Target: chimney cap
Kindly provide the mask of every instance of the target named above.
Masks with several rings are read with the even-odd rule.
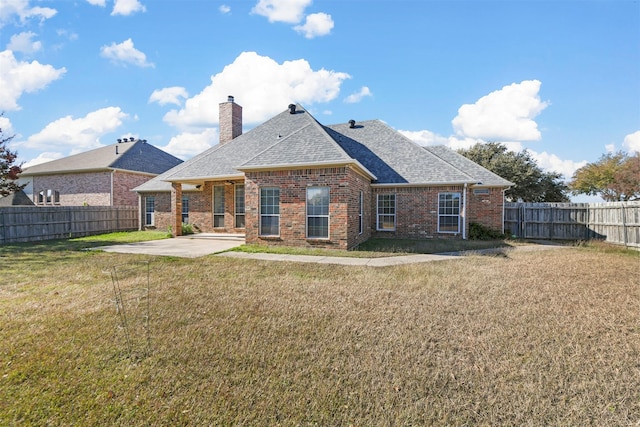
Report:
[[[230,95],[228,97],[228,102],[234,102],[234,96]]]

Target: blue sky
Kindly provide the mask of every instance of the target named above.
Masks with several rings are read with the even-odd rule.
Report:
[[[325,124],[378,118],[421,144],[445,144],[453,148],[467,147],[477,142],[499,141],[516,150],[528,149],[543,168],[570,176],[577,168],[611,150],[640,151],[640,2],[623,0],[593,1],[260,0],[80,0],[70,1],[0,0],[0,111],[4,111],[0,126],[6,134],[16,134],[11,146],[27,166],[114,143],[118,137],[139,137],[185,160],[218,142],[218,104],[232,94],[243,109],[245,131],[284,110],[290,102],[299,102]]]

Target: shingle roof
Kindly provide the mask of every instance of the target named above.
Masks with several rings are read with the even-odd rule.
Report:
[[[513,186],[514,184],[476,163],[466,157],[443,146],[428,146],[422,148],[439,157],[452,165],[458,169],[463,170],[474,178],[479,185],[486,186],[496,186],[500,187],[507,186]]]
[[[332,136],[350,156],[357,159],[378,178],[373,184],[413,184],[420,185],[454,183],[458,184],[475,182],[474,178],[462,170],[456,168],[439,157],[432,154],[379,120],[373,120],[358,123],[352,129],[348,123],[333,125],[326,127]]]
[[[354,164],[371,177],[373,184],[386,185],[416,185],[473,184],[481,182],[486,185],[509,186],[509,182],[445,147],[423,147],[410,140],[379,120],[361,122],[352,127],[347,123],[323,126],[309,113],[297,104],[295,115],[286,110],[266,122],[228,142],[214,147],[138,187],[134,191],[165,191],[171,188],[168,182],[180,182],[194,184],[207,180],[243,177],[243,171],[273,168],[335,164]]]
[[[23,190],[20,190],[7,196],[0,196],[0,207],[19,206],[33,206],[34,204],[32,200],[26,194]]]
[[[46,175],[63,173],[84,172],[102,170],[111,170],[116,169],[153,174],[160,174],[180,164],[182,160],[156,147],[141,140],[134,142],[118,143],[48,162],[32,166],[24,169],[21,176]]]

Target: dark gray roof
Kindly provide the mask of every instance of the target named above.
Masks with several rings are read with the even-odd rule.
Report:
[[[439,157],[458,169],[464,171],[475,179],[477,184],[484,186],[496,186],[500,187],[507,186],[513,186],[514,184],[476,163],[464,156],[444,146],[428,146],[422,148]]]
[[[4,197],[0,196],[0,207],[19,206],[34,206],[33,201],[26,194],[22,189],[16,192]]]
[[[410,140],[379,120],[361,122],[352,127],[347,123],[324,126],[298,104],[295,115],[286,110],[253,129],[224,144],[219,144],[138,187],[134,191],[165,191],[171,188],[168,182],[178,182],[194,184],[209,180],[243,177],[243,171],[285,167],[354,164],[371,177],[373,184],[388,185],[406,184],[411,185],[471,184],[482,182],[487,185],[508,186],[510,183],[460,155],[444,147],[423,147]]]
[[[20,177],[54,174],[118,169],[129,171],[153,174],[160,174],[183,162],[180,159],[156,147],[141,140],[134,142],[118,143],[48,162],[32,166],[24,169]]]
[[[467,174],[464,170],[458,169],[432,153],[426,152],[423,148],[379,120],[374,120],[357,123],[353,128],[347,123],[327,126],[328,131],[332,136],[350,156],[356,159],[375,175],[378,179],[373,184],[418,184],[471,183],[475,182],[473,177]]]

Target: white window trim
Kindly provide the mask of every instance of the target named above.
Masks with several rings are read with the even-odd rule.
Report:
[[[442,193],[438,193],[438,210],[437,227],[438,233],[445,234],[461,234],[461,219],[462,217],[461,213],[462,204],[461,206],[462,200],[462,194],[459,192],[444,192]],[[458,195],[458,215],[446,214],[442,214],[440,211],[440,196],[448,194]],[[456,215],[458,219],[457,224],[457,231],[447,231],[449,230],[441,231],[440,228],[440,218],[443,217],[456,217]]]
[[[259,201],[258,206],[259,204],[259,237],[280,237],[280,213],[276,214],[262,214],[262,191],[270,189],[271,190],[278,190],[278,194],[280,199],[280,187],[264,187],[259,189]],[[263,234],[262,229],[262,220],[263,216],[273,217],[277,217],[278,223],[278,234]]]
[[[397,225],[397,197],[396,193],[385,193],[383,194],[377,194],[376,203],[376,227],[377,231],[381,231],[390,232],[396,231]],[[390,215],[388,214],[380,214],[379,210],[380,206],[379,205],[381,196],[390,196],[394,196],[394,213]],[[380,228],[380,216],[393,216],[393,228]]]
[[[305,206],[305,222],[306,220],[305,229],[305,235],[307,239],[318,240],[329,240],[330,236],[330,214],[324,215],[308,215],[308,193],[309,189],[321,189],[326,188],[329,195],[329,202],[328,211],[330,208],[330,187],[326,186],[313,186],[307,188],[305,192],[306,199]],[[327,218],[327,236],[323,237],[313,236],[314,237],[309,236],[309,217],[316,218]]]
[[[145,217],[144,221],[146,226],[154,226],[155,224],[155,197],[153,196],[146,196],[145,199],[145,212],[144,210]],[[153,211],[149,212],[148,207],[149,207],[148,202],[150,198],[153,202]],[[147,221],[148,216],[150,216],[150,221]]]

